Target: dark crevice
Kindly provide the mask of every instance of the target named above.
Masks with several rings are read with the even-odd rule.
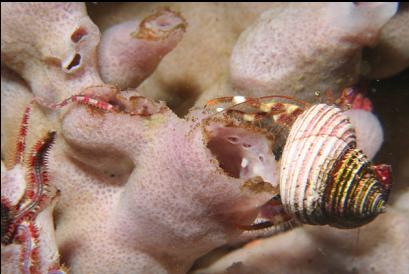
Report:
[[[193,81],[185,80],[187,81],[177,81],[170,83],[166,89],[166,93],[168,94],[170,99],[166,100],[168,107],[173,111],[180,117],[184,117],[188,112],[191,107],[193,107],[199,96],[201,92],[200,87]]]
[[[71,69],[80,65],[81,61],[81,55],[77,53],[74,57],[70,63],[66,68],[67,70],[71,70]]]
[[[389,202],[391,203],[398,198],[407,185],[407,181],[404,170],[407,169],[407,151],[409,151],[409,98],[409,69],[406,70],[392,78],[381,80],[369,80],[367,97],[372,100],[375,114],[379,119],[383,127],[384,137],[384,142],[380,150],[372,161],[375,163],[386,163],[392,165],[393,173],[393,185],[391,195]]]

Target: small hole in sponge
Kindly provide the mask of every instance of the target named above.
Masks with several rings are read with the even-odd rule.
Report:
[[[87,35],[87,31],[82,27],[79,28],[73,32],[71,36],[71,39],[74,43],[78,43],[83,37]]]
[[[70,63],[66,68],[67,70],[71,70],[71,69],[80,65],[81,61],[81,55],[77,53],[74,57]]]
[[[239,139],[237,136],[231,136],[227,137],[227,139],[230,143],[234,144],[238,143]]]
[[[162,17],[158,17],[156,21],[157,21],[158,26],[163,27],[164,27],[168,26],[172,24],[172,21],[168,18],[165,16],[160,16]]]

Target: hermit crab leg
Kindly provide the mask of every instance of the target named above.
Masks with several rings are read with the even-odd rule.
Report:
[[[265,118],[272,118],[275,123],[288,128],[303,111],[310,106],[310,104],[291,97],[278,95],[271,95],[262,97],[254,98],[242,96],[221,97],[208,101],[204,108],[215,108],[216,113],[210,116],[209,119],[220,113],[235,114],[239,114],[244,121],[253,123]],[[283,103],[273,99],[278,99],[291,102],[292,103]],[[238,110],[239,107],[250,108],[246,110]],[[228,106],[216,106],[224,104]]]
[[[28,165],[30,169],[30,173],[28,175],[28,180],[27,189],[20,204],[19,212],[17,213],[16,220],[26,217],[27,215],[36,214],[40,208],[44,205],[44,203],[48,197],[48,175],[46,169],[46,158],[47,154],[54,142],[56,137],[56,132],[52,131],[54,132],[49,132],[47,136],[39,141],[34,147],[30,156],[28,160]]]
[[[227,103],[233,103],[234,105],[243,103],[252,100],[252,98],[251,97],[237,96],[228,96],[226,97],[221,97],[210,100],[206,103],[205,108],[216,105],[216,104]]]
[[[160,103],[155,102],[143,96],[125,93],[126,94],[117,94],[118,90],[112,86],[91,86],[82,91],[80,94],[74,95],[66,99],[59,103],[50,104],[46,102],[41,98],[37,97],[33,100],[41,105],[54,110],[62,108],[72,103],[83,104],[106,112],[127,114],[132,116],[135,115],[147,117],[159,112],[166,111],[167,107]],[[100,96],[93,95],[95,94],[100,94]],[[106,90],[110,87],[110,91]]]
[[[335,102],[336,105],[340,108],[344,110],[351,109],[363,109],[363,110],[371,112],[373,108],[372,101],[363,94],[366,93],[362,91],[362,88],[354,87],[350,87],[342,90],[341,95]]]
[[[296,220],[292,219],[288,220],[288,221],[276,224],[275,223],[271,223],[271,225],[267,226],[267,224],[264,226],[257,227],[256,229],[248,230],[243,230],[242,235],[243,237],[247,239],[264,238],[272,236],[276,234],[284,232],[294,228],[300,225]]]
[[[41,99],[40,98],[36,98],[34,99],[42,105],[44,105],[48,107],[48,108],[55,109],[61,108],[71,103],[77,103],[86,105],[90,106],[106,111],[117,111],[117,107],[111,104],[96,97],[87,95],[74,95],[59,103],[53,104],[48,104]]]
[[[238,95],[240,96],[233,96],[221,97],[213,99],[208,101],[205,107],[208,107],[216,104],[225,103],[233,103],[234,105],[250,103],[254,102],[258,102],[261,100],[278,98],[287,100],[292,101],[305,107],[308,107],[310,104],[301,100],[289,96],[279,95],[271,95],[259,97],[257,98],[242,96]]]
[[[307,108],[312,105],[306,102],[295,98],[290,96],[278,95],[267,95],[269,96],[263,96],[258,98],[261,100],[268,99],[279,98],[284,99],[295,102],[296,103],[301,105],[305,108]]]
[[[258,230],[262,229],[269,228],[275,225],[273,222],[269,221],[263,221],[263,222],[251,224],[252,225],[236,225],[239,229],[249,231],[254,230]]]
[[[284,209],[281,203],[279,196],[277,195],[271,199],[265,204],[261,207],[260,212],[261,217],[257,217],[253,223],[249,225],[236,224],[236,227],[242,230],[247,231],[251,231],[271,228],[273,227],[277,227],[286,223],[291,222],[292,218],[284,212]]]

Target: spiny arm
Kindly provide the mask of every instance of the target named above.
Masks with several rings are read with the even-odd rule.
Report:
[[[25,149],[27,132],[28,124],[29,117],[31,112],[31,102],[26,108],[23,115],[20,125],[19,133],[18,135],[16,149],[16,156],[15,160],[14,165],[21,163],[23,159]]]
[[[36,215],[40,209],[44,204],[48,197],[48,174],[46,170],[47,161],[46,163],[47,154],[54,142],[56,137],[56,132],[53,131],[48,133],[46,137],[37,142],[30,155],[28,160],[29,174],[28,172],[27,188],[20,204],[19,212],[16,217],[19,219],[26,217],[28,215]]]

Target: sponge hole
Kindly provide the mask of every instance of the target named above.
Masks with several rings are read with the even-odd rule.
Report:
[[[77,29],[72,33],[71,38],[72,42],[77,43],[85,36],[88,34],[86,30],[84,29],[86,28],[81,27]]]
[[[71,71],[80,66],[81,62],[81,55],[77,53],[76,53],[73,58],[71,62],[70,62],[66,68],[69,71]]]

